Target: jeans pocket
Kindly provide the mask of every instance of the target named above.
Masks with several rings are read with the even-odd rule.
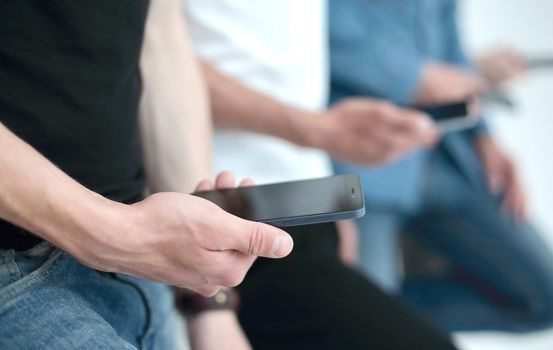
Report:
[[[43,242],[29,250],[22,252],[11,250],[0,250],[0,307],[16,297],[48,279],[49,276],[56,271],[63,255],[63,252],[57,249],[47,242]]]

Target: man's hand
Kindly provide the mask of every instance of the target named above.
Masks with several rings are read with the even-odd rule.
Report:
[[[385,102],[362,98],[345,100],[326,112],[320,113],[304,110],[285,104],[259,92],[249,88],[215,69],[207,61],[201,63],[209,85],[214,119],[218,127],[239,130],[243,130],[278,137],[304,147],[322,149],[339,159],[365,165],[380,165],[388,161],[396,159],[417,148],[432,145],[437,139],[437,133],[431,120],[427,117],[417,112],[401,109]]]
[[[227,213],[214,204],[198,197],[176,193],[157,193],[132,206],[124,208],[124,216],[120,217],[119,227],[125,227],[124,231],[108,233],[97,247],[89,245],[83,253],[82,248],[74,255],[91,267],[107,271],[124,273],[188,289],[205,296],[212,296],[222,287],[234,287],[240,283],[258,255],[270,258],[281,258],[287,256],[292,250],[293,242],[290,236],[280,229],[267,225],[244,220]],[[228,181],[230,174],[224,173],[218,177],[218,182]]]
[[[425,65],[423,70],[421,84],[419,88],[419,93],[414,103],[421,106],[429,106],[442,104],[464,100],[468,98],[484,91],[486,87],[483,81],[477,76],[454,65],[433,62]]]
[[[515,217],[518,221],[523,222],[527,220],[528,212],[528,204],[526,195],[519,172],[513,162],[497,145],[489,135],[479,135],[476,140],[475,143],[486,172],[490,191],[495,194],[504,196],[503,207]]]
[[[206,296],[214,295],[221,287],[233,287],[241,283],[246,273],[257,257],[280,258],[287,256],[292,250],[293,242],[290,236],[280,229],[264,224],[244,220],[227,213],[212,203],[197,197],[174,193],[158,193],[133,206],[132,210],[133,224],[124,236],[128,239],[115,266],[116,270],[192,290]],[[230,173],[222,173],[216,181],[220,184],[227,184],[235,181]],[[200,190],[209,188],[209,182],[204,182],[199,186]]]
[[[502,49],[498,49],[487,54],[481,56],[476,59],[476,62],[480,71],[493,86],[497,86],[520,76],[526,72],[528,68],[522,55],[516,50],[512,48],[504,48]]]
[[[251,347],[238,321],[235,313],[231,311],[209,311],[198,314],[188,319],[187,320],[191,345],[193,350],[218,350],[222,349],[229,350],[249,350]]]
[[[390,103],[362,98],[344,100],[325,113],[322,118],[316,117],[311,126],[303,130],[311,130],[313,135],[308,146],[320,147],[336,158],[363,165],[381,165],[395,160],[418,148],[431,146],[438,140],[438,133],[432,121],[425,115],[415,111],[398,108]]]

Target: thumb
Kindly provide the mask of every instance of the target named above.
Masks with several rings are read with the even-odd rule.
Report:
[[[265,224],[242,220],[246,224],[242,226],[244,229],[236,237],[234,249],[248,255],[270,258],[283,258],[290,254],[293,248],[293,241],[290,235],[283,231],[275,227]]]

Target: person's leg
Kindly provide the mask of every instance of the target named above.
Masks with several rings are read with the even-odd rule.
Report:
[[[66,254],[44,243],[43,245],[28,252],[0,251],[0,349],[143,349],[172,349],[171,339],[164,338],[168,335],[164,330],[171,327],[168,313],[171,308],[170,293],[165,287],[152,283],[92,270],[82,265]]]
[[[445,350],[454,348],[447,338],[431,328],[395,299],[382,292],[359,273],[342,265],[336,257],[337,239],[334,225],[327,224],[301,227],[289,230],[295,240],[295,248],[291,256],[279,261],[259,260],[239,288],[242,299],[242,307],[239,313],[240,320],[254,348],[260,350],[284,349],[291,350],[359,349],[400,350],[412,348],[429,350],[436,349]]]
[[[360,233],[359,240],[359,267],[360,271],[370,278],[376,284],[388,292],[395,293],[400,289],[401,279],[400,267],[399,264],[400,260],[397,241],[400,222],[398,215],[390,212],[367,210],[366,215],[357,221]]]
[[[464,330],[484,330],[529,331],[553,325],[553,256],[547,245],[529,225],[517,223],[501,209],[499,200],[486,193],[474,190],[465,180],[453,165],[444,158],[436,158],[431,168],[424,214],[416,218],[407,228],[412,237],[425,242],[448,260],[453,267],[450,274],[436,278],[412,280],[407,282],[404,295],[413,305],[442,328],[453,331]]]

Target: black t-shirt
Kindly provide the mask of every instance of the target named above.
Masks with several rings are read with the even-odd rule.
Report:
[[[116,201],[131,202],[140,198],[145,184],[137,124],[137,113],[141,89],[139,59],[148,4],[148,0],[89,0],[85,1],[49,0],[2,0],[0,4],[0,122],[72,177],[88,188]],[[17,230],[3,221],[0,225],[0,237]]]

